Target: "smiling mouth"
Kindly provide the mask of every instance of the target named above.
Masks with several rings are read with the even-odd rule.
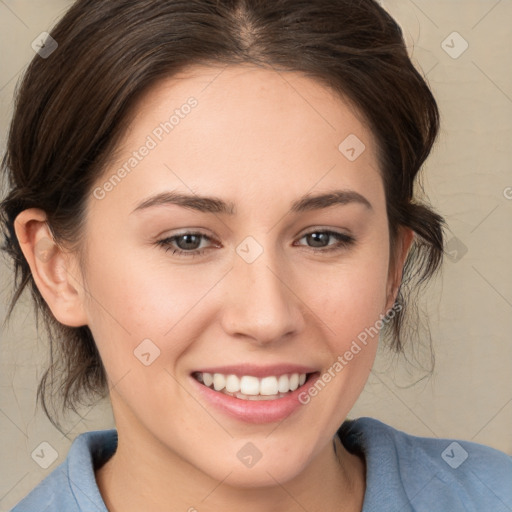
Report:
[[[288,396],[297,389],[305,384],[314,373],[294,373],[284,374],[277,376],[269,376],[261,378],[249,375],[244,375],[240,377],[232,374],[210,373],[194,372],[191,376],[203,385],[215,391],[238,399],[258,401],[265,400],[276,400]]]

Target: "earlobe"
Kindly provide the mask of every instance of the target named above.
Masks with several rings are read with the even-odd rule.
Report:
[[[390,269],[388,281],[387,295],[386,312],[388,312],[393,306],[396,300],[398,292],[402,279],[403,270],[409,251],[414,240],[414,234],[413,230],[409,228],[401,227],[399,231],[397,243],[398,245],[395,254],[395,261],[390,263]]]
[[[30,267],[33,278],[39,291],[55,317],[62,324],[73,327],[87,325],[87,319],[85,313],[83,287],[73,263],[73,255],[63,250],[54,240],[44,210],[32,208],[23,211],[16,218],[14,224],[15,232],[22,251]]]

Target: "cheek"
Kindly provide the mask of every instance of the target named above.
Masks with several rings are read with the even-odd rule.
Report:
[[[347,342],[355,338],[366,329],[374,326],[380,315],[385,313],[388,272],[388,257],[376,258],[374,254],[386,254],[384,245],[372,248],[357,255],[336,266],[326,267],[325,271],[321,273],[317,272],[313,280],[310,276],[301,279],[301,296],[305,298],[305,302],[324,324],[326,336],[338,345],[337,349],[341,350]]]
[[[158,355],[161,363],[165,358],[170,365],[189,345],[194,337],[198,337],[199,325],[195,321],[200,313],[202,323],[211,316],[207,294],[223,276],[223,268],[214,269],[198,266],[173,265],[160,256],[155,262],[148,261],[147,255],[131,250],[122,257],[104,247],[91,254],[87,275],[89,325],[105,365],[114,378],[126,368],[139,363],[134,356],[143,341],[150,351]]]
[[[311,321],[313,325],[312,337],[319,340],[314,349],[314,354],[320,354],[324,364],[319,380],[299,397],[302,403],[309,408],[309,415],[324,423],[323,428],[326,433],[336,429],[346,417],[364,388],[374,362],[378,346],[381,323],[381,314],[385,313],[388,258],[379,259],[372,255],[385,253],[383,248],[388,246],[383,242],[358,253],[354,258],[347,258],[343,263],[336,266],[326,267],[324,272],[316,274],[315,279],[303,277],[300,281],[301,287],[299,294],[312,312]]]

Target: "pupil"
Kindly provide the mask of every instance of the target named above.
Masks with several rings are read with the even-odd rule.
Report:
[[[326,246],[330,235],[327,233],[312,233],[308,235],[308,243],[312,246],[317,247],[321,247]]]
[[[190,235],[184,235],[179,238],[178,237],[177,244],[180,249],[195,249],[199,247],[200,243],[200,237],[197,235],[192,235],[188,234]]]

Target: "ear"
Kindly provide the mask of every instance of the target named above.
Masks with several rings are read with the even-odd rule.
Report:
[[[83,288],[79,274],[75,256],[69,252],[65,252],[55,241],[47,223],[47,216],[43,210],[32,208],[23,211],[16,218],[14,224],[15,232],[22,251],[30,267],[33,278],[39,291],[55,317],[62,324],[73,327],[79,327],[87,324],[87,320],[83,301],[84,297]]]
[[[414,238],[414,233],[412,229],[401,226],[397,234],[396,245],[394,252],[394,260],[390,260],[387,290],[387,295],[386,312],[388,312],[394,305],[402,279],[403,269],[405,262]]]

